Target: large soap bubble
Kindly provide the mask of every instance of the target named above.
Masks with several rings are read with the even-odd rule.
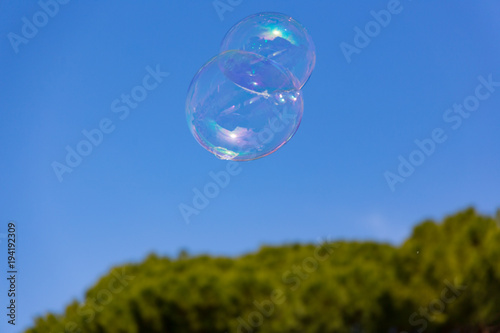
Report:
[[[310,76],[315,64],[315,50],[313,42],[304,27],[290,17],[276,13],[263,13],[248,17],[233,27],[226,36],[222,44],[222,52],[204,65],[194,77],[189,88],[186,105],[187,120],[192,134],[203,147],[221,159],[240,161],[248,161],[269,155],[288,142],[298,129],[303,114],[303,102],[301,89]]]
[[[315,66],[315,47],[311,37],[305,28],[298,22],[292,18],[283,14],[277,13],[260,13],[247,17],[231,28],[231,29],[226,35],[221,46],[221,52],[236,49],[256,53],[274,61],[287,69],[299,80],[299,89],[304,85],[310,76]]]
[[[295,89],[298,81],[287,70],[262,56],[249,52],[233,50],[222,53],[211,60],[201,68],[194,78],[189,89],[186,108],[187,112],[187,120],[193,135],[203,147],[221,159],[244,161],[256,159],[270,154],[282,146],[294,135],[301,121],[303,110],[303,102],[300,90]]]

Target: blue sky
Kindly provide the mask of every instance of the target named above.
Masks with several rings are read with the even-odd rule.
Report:
[[[175,257],[182,248],[194,254],[236,255],[257,249],[260,245],[316,241],[320,236],[335,239],[369,239],[399,243],[410,234],[413,225],[428,217],[437,219],[469,206],[492,215],[500,205],[500,87],[482,85],[480,78],[500,83],[500,4],[493,0],[477,2],[442,1],[438,3],[406,0],[396,4],[390,1],[351,2],[345,1],[241,1],[219,16],[212,1],[78,2],[63,4],[45,21],[38,2],[1,1],[0,6],[0,157],[0,235],[6,233],[8,220],[18,222],[18,321],[15,330],[1,320],[0,329],[15,332],[31,324],[34,317],[49,311],[62,311],[72,299],[82,299],[84,292],[114,265],[143,259],[150,251]],[[231,26],[248,15],[265,11],[281,12],[291,16],[308,28],[317,48],[317,65],[304,90],[305,109],[301,126],[291,141],[274,154],[255,161],[239,163],[238,172],[187,224],[179,210],[179,204],[193,205],[194,189],[202,190],[212,181],[210,173],[225,171],[228,162],[218,160],[196,143],[186,124],[184,106],[189,83],[199,68],[217,52],[222,39]],[[107,128],[113,128],[81,163],[59,180],[53,169],[53,162],[65,163],[67,145],[73,149],[85,138],[81,131],[91,131],[108,119]],[[155,88],[122,119],[112,109],[112,103],[142,84],[149,69],[169,73],[147,83]],[[370,42],[346,57],[340,45],[355,47],[355,27],[363,31],[375,17],[371,14],[389,7],[397,9],[386,26],[371,32]],[[427,141],[437,129],[441,139],[428,156],[418,152],[415,140]],[[399,156],[419,163],[410,175],[398,175]],[[24,18],[33,23],[33,15],[42,26],[22,42]],[[402,178],[391,188],[384,175],[387,171]],[[468,103],[472,111],[453,111],[454,104]],[[0,257],[2,269],[5,273],[6,254]],[[13,34],[20,37],[11,44]]]

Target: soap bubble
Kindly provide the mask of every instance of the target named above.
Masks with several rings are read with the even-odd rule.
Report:
[[[302,88],[310,76],[315,66],[315,47],[311,37],[305,28],[298,22],[292,18],[283,14],[277,13],[260,13],[248,17],[236,24],[226,35],[221,46],[221,52],[229,50],[241,50],[256,53],[276,62],[288,70],[297,78],[299,85],[297,88]]]
[[[189,88],[186,106],[187,120],[192,134],[203,147],[219,158],[228,160],[245,161],[256,159],[271,154],[291,139],[299,127],[303,111],[303,102],[301,89],[307,81],[315,65],[315,47],[307,31],[300,23],[285,15],[277,13],[261,13],[249,17],[236,24],[226,35],[221,46],[221,53],[205,64],[194,77]]]
[[[269,155],[278,149],[294,135],[301,121],[303,110],[302,92],[296,88],[300,83],[287,69],[263,56],[249,52],[237,50],[231,50],[222,53],[212,59],[201,68],[191,82],[186,105],[187,120],[192,134],[203,147],[221,159],[240,161],[248,161]]]

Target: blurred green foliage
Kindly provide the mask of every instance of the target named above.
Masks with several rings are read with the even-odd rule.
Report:
[[[213,257],[204,255],[191,257],[184,251],[175,259],[150,255],[141,264],[131,264],[114,268],[88,291],[84,303],[74,302],[67,307],[63,315],[50,314],[38,319],[28,333],[91,332],[95,333],[236,332],[298,332],[317,333],[342,332],[500,332],[500,212],[495,217],[481,216],[472,208],[448,217],[441,223],[425,221],[415,227],[411,236],[399,247],[372,242],[342,241],[303,245],[295,244],[277,247],[262,247],[258,252],[235,258]]]

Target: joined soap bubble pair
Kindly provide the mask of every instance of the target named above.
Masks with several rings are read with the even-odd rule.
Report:
[[[189,88],[186,106],[187,119],[191,132],[201,145],[220,159],[239,161],[253,160],[273,153],[287,142],[297,132],[303,113],[303,101],[301,89],[307,81],[315,65],[315,46],[310,36],[304,27],[292,18],[281,13],[260,13],[248,17],[239,22],[226,34],[221,46],[221,53],[210,60],[200,69],[193,79]]]

